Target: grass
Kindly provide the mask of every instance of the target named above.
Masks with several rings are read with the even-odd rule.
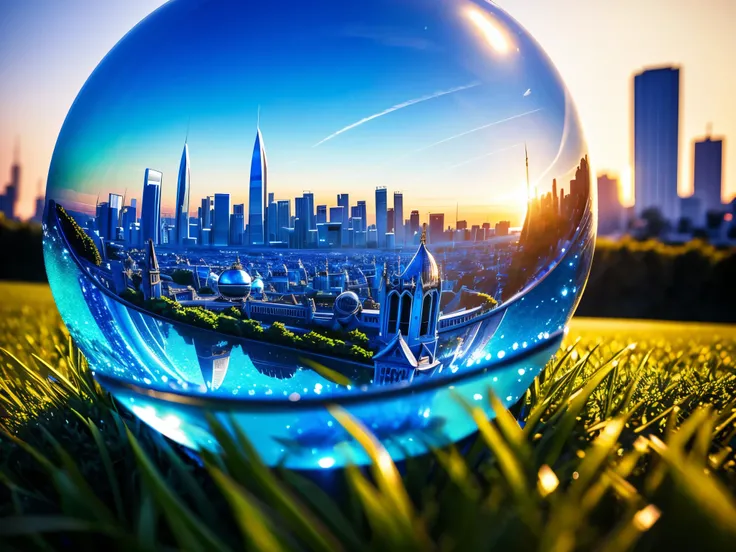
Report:
[[[726,550],[736,542],[736,367],[736,327],[574,320],[565,345],[511,413],[496,405],[498,417],[491,423],[471,408],[479,427],[478,437],[459,447],[447,448],[397,467],[385,459],[385,452],[364,428],[337,407],[331,413],[377,460],[369,469],[351,469],[307,475],[263,466],[244,435],[230,436],[213,421],[223,454],[203,456],[201,463],[121,410],[91,379],[83,358],[68,340],[46,286],[2,283],[0,287],[0,403],[3,413],[0,441],[0,550],[174,550],[537,550],[561,552],[577,550]]]

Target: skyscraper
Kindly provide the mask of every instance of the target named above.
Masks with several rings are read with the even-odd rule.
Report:
[[[306,191],[302,194],[305,201],[303,208],[305,211],[305,216],[307,220],[307,230],[315,230],[316,228],[315,206],[314,199],[314,195],[312,191]]]
[[[291,219],[290,200],[279,200],[277,203],[278,222],[277,220],[278,236],[278,240],[288,242],[288,232],[283,229],[291,228]]]
[[[268,215],[268,242],[276,241],[280,241],[278,226],[278,204],[273,198],[274,194],[269,192]]]
[[[108,202],[104,202],[96,204],[96,225],[100,238],[107,239],[110,225],[109,204]]]
[[[706,211],[717,211],[722,210],[722,189],[723,179],[722,175],[723,161],[723,141],[719,139],[714,140],[708,135],[705,139],[694,143],[694,196],[700,198]]]
[[[400,247],[404,245],[404,222],[403,199],[403,192],[394,192],[394,230],[396,246]]]
[[[413,239],[414,236],[420,232],[419,214],[419,210],[412,210],[410,216],[410,222],[409,227],[410,237]]]
[[[386,248],[386,235],[388,226],[387,221],[387,191],[385,186],[383,187],[377,187],[375,192],[376,214],[377,246],[379,248]]]
[[[598,199],[598,233],[601,235],[609,235],[621,231],[623,220],[624,210],[619,198],[619,191],[618,180],[605,174],[599,176],[597,181]]]
[[[344,206],[337,206],[335,207],[330,207],[329,212],[329,223],[343,223],[344,217]]]
[[[13,163],[11,167],[11,178],[5,190],[5,192],[0,198],[0,209],[6,218],[10,220],[14,219],[16,215],[15,212],[20,184],[21,169],[20,160],[20,150],[19,143],[16,141]]]
[[[349,193],[337,194],[337,205],[343,208],[342,214],[343,212],[342,226],[343,230],[347,230],[349,226],[350,211],[349,198]]]
[[[137,220],[137,210],[133,200],[130,205],[123,208],[122,222],[123,232],[123,239],[131,246],[136,246],[141,244],[131,242],[131,229]]]
[[[440,243],[444,241],[444,213],[440,213],[436,214],[429,214],[429,237],[430,243],[435,244]]]
[[[120,219],[122,209],[123,201],[122,195],[110,193],[108,201],[108,216],[106,233],[105,237],[109,240],[113,240],[117,239],[117,230]]]
[[[295,242],[293,248],[302,248],[306,247],[307,235],[309,228],[309,218],[306,205],[308,201],[303,197],[296,197],[295,202],[294,238]]]
[[[175,243],[178,245],[184,245],[187,241],[189,237],[190,186],[190,165],[188,145],[186,141],[185,142],[180,163],[177,185],[177,192],[175,212]]]
[[[359,200],[356,206],[358,209],[358,215],[362,221],[362,225],[361,230],[363,231],[367,231],[368,224],[367,209],[366,200]]]
[[[140,240],[146,244],[148,240],[152,240],[154,245],[159,244],[161,235],[160,214],[161,199],[162,173],[158,171],[146,168],[144,175],[144,181],[142,197],[141,220],[141,231]]]
[[[267,183],[267,164],[266,155],[259,124],[254,145],[251,167],[249,194],[248,227],[248,245],[262,245],[267,242],[265,232],[267,226],[267,200],[268,196]]]
[[[316,212],[316,224],[323,224],[327,222],[327,205],[317,205]]]
[[[211,212],[213,207],[213,198],[209,196],[201,199],[201,205],[198,210],[199,216],[199,231],[200,233],[198,241],[199,245],[210,245],[209,241],[212,222]]]
[[[233,212],[230,216],[230,228],[229,245],[243,245],[245,208],[244,204],[238,204],[233,206]]]
[[[227,246],[229,241],[230,215],[230,194],[218,193],[214,197],[214,215],[212,239],[212,244],[216,246]]]
[[[393,207],[389,207],[388,209],[387,207],[387,234],[390,233],[394,234],[394,224],[395,222],[394,209]]]
[[[657,69],[647,70],[635,76],[634,83],[634,164],[635,206],[638,217],[648,208],[658,208],[667,220],[677,221],[679,208],[678,191],[679,121],[679,69],[671,67]]]

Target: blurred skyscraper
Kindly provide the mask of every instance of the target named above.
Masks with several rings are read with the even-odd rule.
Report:
[[[434,244],[440,243],[444,241],[444,213],[429,214],[429,243]]]
[[[14,219],[16,215],[15,211],[17,203],[20,184],[21,173],[20,156],[20,150],[19,145],[16,141],[13,163],[11,167],[11,174],[10,181],[6,186],[4,194],[0,194],[0,210],[4,215],[6,219]]]
[[[608,235],[617,233],[622,230],[624,211],[619,196],[619,184],[617,179],[610,177],[606,174],[598,176],[597,186],[598,192],[598,231],[599,235]]]
[[[702,201],[703,207],[706,211],[719,211],[723,209],[722,202],[722,190],[723,178],[722,174],[723,160],[723,142],[720,138],[713,140],[709,134],[705,139],[694,143],[694,195]]]
[[[410,237],[413,241],[414,236],[420,232],[420,219],[418,210],[412,210],[410,214],[409,230]]]
[[[679,129],[679,95],[680,85],[678,68],[666,67],[657,69],[646,70],[634,77],[634,131],[633,135],[635,199],[636,212],[639,217],[648,208],[658,208],[667,219],[673,222],[677,220],[679,215],[678,183]]]

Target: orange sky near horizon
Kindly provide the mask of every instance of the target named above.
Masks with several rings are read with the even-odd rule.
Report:
[[[736,0],[709,0],[699,3],[684,0],[619,0],[616,4],[578,0],[497,0],[498,4],[521,22],[540,43],[558,67],[576,103],[587,136],[592,170],[622,176],[622,198],[630,205],[633,195],[630,185],[630,121],[632,74],[648,66],[675,64],[681,67],[680,194],[688,196],[692,189],[692,139],[703,137],[707,123],[712,123],[714,136],[726,136],[724,167],[724,201],[736,195],[736,153],[736,148],[729,148],[728,139],[736,135],[736,74],[730,54],[736,50],[736,33],[731,32],[736,16]],[[61,9],[54,0],[38,0],[34,14],[17,14],[5,4],[0,11],[0,102],[0,190],[8,182],[16,137],[20,138],[23,176],[19,210],[22,217],[32,216],[39,182],[44,183],[57,134],[66,114],[82,84],[103,56],[134,24],[161,4],[162,0],[68,0]]]

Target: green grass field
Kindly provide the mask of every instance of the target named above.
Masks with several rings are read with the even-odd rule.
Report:
[[[519,404],[509,412],[497,406],[498,418],[490,424],[478,415],[479,435],[465,450],[443,449],[399,467],[383,460],[366,470],[352,468],[314,477],[262,466],[244,435],[230,436],[214,423],[223,454],[203,456],[200,463],[123,412],[91,379],[81,354],[69,343],[47,286],[0,283],[0,407],[3,415],[0,439],[0,550],[98,549],[143,550],[539,550],[561,552],[577,550],[731,550],[736,544],[736,326],[574,319],[563,347]],[[335,417],[379,459],[383,449],[355,422],[338,410]]]

